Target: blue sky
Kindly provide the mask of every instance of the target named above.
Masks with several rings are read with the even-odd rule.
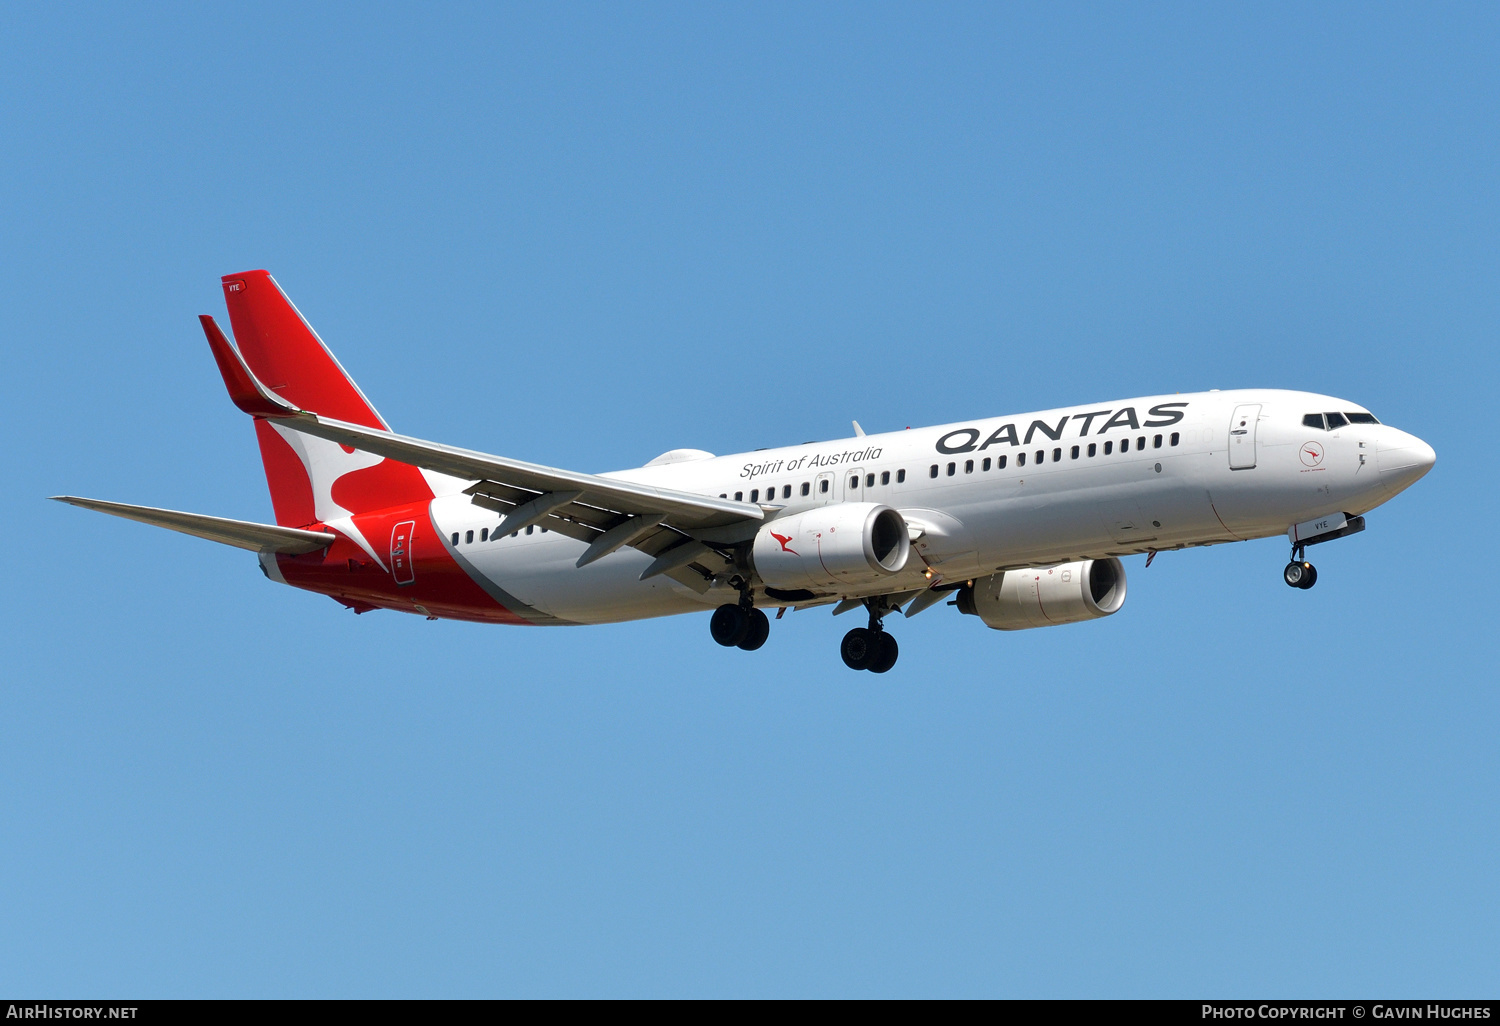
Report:
[[[1500,18],[1492,5],[472,6],[47,6],[0,10],[0,289],[7,577],[0,717],[0,992],[45,996],[966,995],[1031,996],[1432,996],[1494,993],[1500,949],[1493,428],[1500,319]],[[847,618],[791,613],[754,655],[713,646],[704,615],[586,630],[494,628],[348,610],[264,580],[248,554],[43,501],[64,492],[254,519],[271,519],[250,425],[227,402],[194,315],[222,312],[218,275],[269,267],[392,424],[419,436],[588,471],[636,465],[679,445],[725,452],[887,429],[1155,392],[1243,386],[1301,387],[1348,397],[1435,445],[1437,469],[1350,539],[1317,549],[1318,588],[1290,592],[1279,540],[1127,560],[1131,595],[1121,614],[1093,624],[1001,635],[942,606],[899,626],[903,662],[885,678],[847,672],[836,655]]]

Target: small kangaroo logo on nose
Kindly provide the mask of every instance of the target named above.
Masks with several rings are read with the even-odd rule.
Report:
[[[789,544],[792,539],[791,536],[785,536],[772,531],[770,536],[779,543],[783,551],[792,554],[800,554],[789,548]]]

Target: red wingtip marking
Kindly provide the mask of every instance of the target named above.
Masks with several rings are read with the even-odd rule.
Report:
[[[200,321],[223,379],[232,401],[241,411],[256,417],[284,418],[290,415],[288,410],[271,402],[264,397],[242,361],[212,317],[208,315],[200,315]]]

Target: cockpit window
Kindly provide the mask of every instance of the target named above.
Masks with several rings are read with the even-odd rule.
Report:
[[[1343,414],[1336,412],[1325,413],[1327,420],[1329,429],[1334,430],[1346,426],[1348,422]]]
[[[1311,413],[1304,416],[1302,423],[1305,426],[1321,430],[1326,430],[1324,419],[1324,415],[1320,413]]]
[[[1355,424],[1379,424],[1380,422],[1372,415],[1368,413],[1356,412],[1348,412],[1347,417],[1350,423]]]

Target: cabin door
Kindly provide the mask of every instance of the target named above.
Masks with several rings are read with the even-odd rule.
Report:
[[[1234,410],[1229,430],[1229,465],[1231,470],[1250,469],[1256,467],[1256,441],[1259,412],[1262,407],[1258,404],[1236,406]]]

